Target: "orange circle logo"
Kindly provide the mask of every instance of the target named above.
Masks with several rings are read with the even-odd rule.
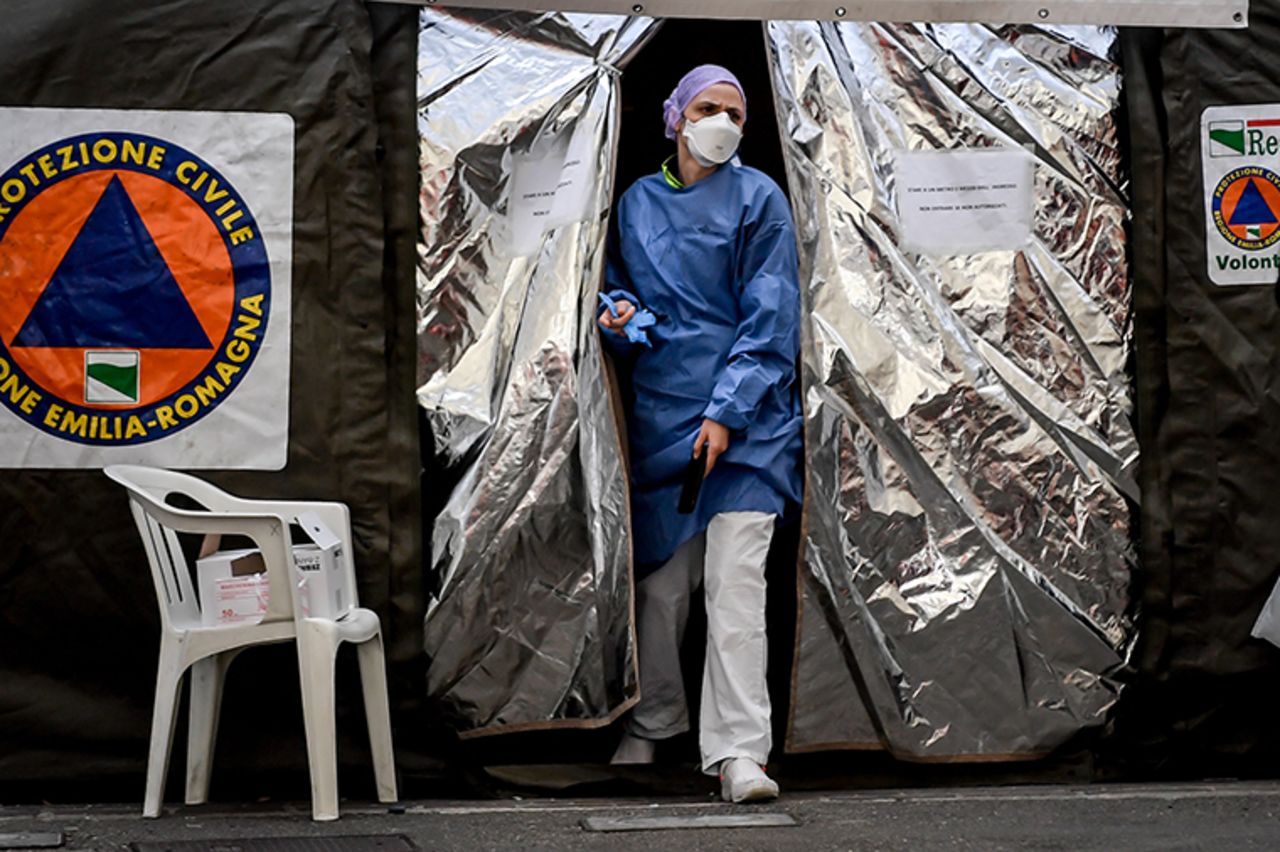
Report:
[[[265,248],[253,216],[233,186],[204,161],[173,143],[140,134],[102,133],[63,139],[28,155],[0,176],[0,271],[7,285],[0,292],[0,401],[33,426],[68,440],[101,445],[135,444],[163,437],[194,423],[227,398],[247,372],[266,331],[271,281]]]
[[[1215,189],[1212,201],[1212,215],[1219,233],[1235,247],[1251,251],[1265,249],[1280,241],[1280,177],[1267,168],[1249,166],[1236,169],[1224,176]]]

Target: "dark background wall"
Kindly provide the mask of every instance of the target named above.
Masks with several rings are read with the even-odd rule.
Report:
[[[1111,747],[1125,769],[1155,776],[1275,774],[1280,762],[1280,733],[1269,698],[1280,681],[1280,650],[1248,634],[1280,571],[1280,529],[1275,492],[1280,482],[1280,320],[1274,286],[1218,287],[1207,280],[1199,121],[1205,107],[1226,104],[1280,103],[1280,78],[1275,69],[1275,46],[1280,43],[1280,2],[1251,2],[1249,28],[1242,31],[1130,31],[1124,41],[1132,174],[1136,371],[1142,463],[1141,636],[1133,658],[1132,686],[1120,703]]]
[[[419,750],[421,726],[402,723],[419,716],[422,597],[413,368],[413,274],[417,173],[414,97],[417,10],[348,0],[244,0],[234,3],[156,2],[125,4],[80,0],[6,2],[0,33],[0,103],[18,106],[273,111],[290,113],[296,124],[289,465],[281,472],[214,472],[208,478],[241,495],[339,499],[352,508],[360,602],[378,611],[386,634],[403,771],[432,776],[441,764]],[[0,801],[108,797],[119,801],[140,800],[158,649],[158,614],[149,572],[123,493],[96,471],[5,470],[0,482]],[[229,788],[237,799],[278,792],[305,800],[308,789],[295,656],[288,646],[246,653],[230,671],[212,795]],[[344,793],[370,787],[355,666],[345,659],[340,674],[340,760],[359,771],[344,772]],[[184,760],[180,727],[171,778],[178,778]]]

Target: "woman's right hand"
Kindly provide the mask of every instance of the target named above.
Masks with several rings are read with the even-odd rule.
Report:
[[[625,337],[625,326],[636,313],[636,308],[627,300],[617,300],[616,304],[619,313],[616,318],[610,309],[605,308],[600,317],[599,322],[601,326]]]

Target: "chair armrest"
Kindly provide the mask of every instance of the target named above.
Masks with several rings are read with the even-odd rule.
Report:
[[[291,521],[300,514],[307,512],[313,512],[337,535],[346,541],[350,540],[349,508],[344,503],[331,501],[295,501],[247,499],[237,499],[237,509],[241,511],[277,514]]]
[[[243,500],[240,505],[255,511],[266,512],[278,515],[291,522],[299,515],[306,512],[314,513],[342,542],[342,559],[344,563],[343,571],[353,596],[356,592],[354,565],[354,543],[349,510],[346,504],[340,502],[318,501]]]

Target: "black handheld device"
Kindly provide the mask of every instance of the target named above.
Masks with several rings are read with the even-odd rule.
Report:
[[[684,474],[683,483],[678,505],[678,513],[683,514],[691,514],[695,509],[706,467],[706,456],[705,448],[700,455],[692,459]]]

